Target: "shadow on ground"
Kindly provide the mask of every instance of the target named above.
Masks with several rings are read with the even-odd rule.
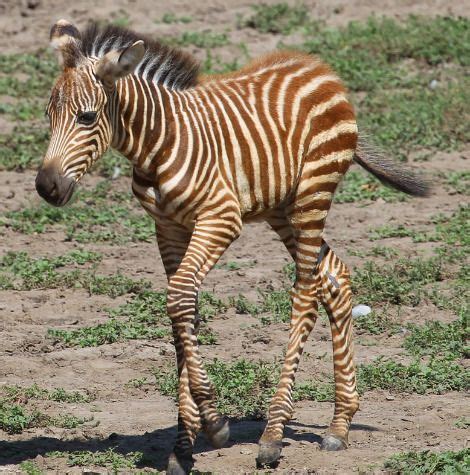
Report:
[[[52,451],[68,452],[77,451],[89,451],[93,452],[104,451],[113,448],[116,453],[126,454],[130,452],[139,451],[143,453],[143,459],[142,466],[149,466],[159,470],[165,470],[176,434],[176,425],[137,435],[129,435],[112,433],[107,439],[91,438],[87,440],[61,440],[56,438],[43,436],[19,441],[0,441],[0,465],[17,464],[21,462]],[[266,421],[232,420],[230,424],[231,434],[227,447],[245,443],[257,443],[263,431]],[[321,443],[322,437],[311,429],[323,434],[328,426],[303,424],[293,421],[285,428],[285,445],[289,445],[289,440]],[[196,441],[195,453],[207,452],[213,449],[201,435]],[[350,430],[379,431],[375,427],[359,424],[353,424]]]

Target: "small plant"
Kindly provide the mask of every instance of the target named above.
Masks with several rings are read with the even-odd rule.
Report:
[[[20,471],[26,475],[43,475],[44,472],[39,468],[36,465],[32,460],[28,460],[20,463]]]
[[[178,16],[173,13],[166,13],[161,17],[161,22],[167,24],[182,23],[186,24],[191,22],[192,18],[189,16]]]
[[[67,465],[81,467],[90,466],[105,467],[109,468],[115,473],[121,470],[136,468],[137,464],[141,463],[143,459],[143,453],[139,452],[131,452],[123,454],[116,452],[114,448],[110,448],[105,451],[98,451],[94,452],[90,451],[83,451],[63,452],[59,451],[49,452],[45,455],[48,457],[55,458],[67,458]]]
[[[226,33],[216,33],[209,30],[206,30],[198,32],[184,32],[180,37],[171,39],[169,43],[180,46],[194,46],[198,48],[206,49],[210,49],[223,46],[229,44],[229,39]]]
[[[470,348],[467,344],[470,333],[467,319],[463,317],[458,320],[448,324],[435,321],[431,321],[419,326],[411,323],[408,327],[410,333],[405,337],[404,346],[411,355],[418,356],[441,356],[452,359],[456,359],[462,357],[467,359],[470,355]]]
[[[405,475],[460,474],[470,473],[470,449],[466,448],[459,451],[447,451],[439,453],[433,453],[429,451],[417,452],[410,452],[394,455],[384,462],[384,467],[388,470]]]
[[[282,34],[286,35],[302,26],[306,25],[309,20],[309,13],[307,7],[304,5],[291,6],[286,3],[279,3],[271,5],[261,4],[252,6],[254,12],[248,19],[240,18],[238,24],[239,28],[249,27],[257,30],[262,33],[267,33]]]
[[[438,394],[453,390],[461,391],[470,389],[470,381],[465,368],[448,360],[440,359],[433,359],[427,364],[415,361],[408,365],[401,364],[394,361],[379,358],[372,363],[358,366],[358,390],[362,393],[369,390],[382,389],[400,393],[401,392],[423,394],[427,393]]]

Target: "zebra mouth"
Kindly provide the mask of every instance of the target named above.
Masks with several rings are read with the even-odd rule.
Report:
[[[50,204],[57,207],[64,206],[70,199],[73,193],[75,185],[75,181],[73,178],[61,176],[53,170],[49,170],[42,168],[38,173],[36,180],[36,189],[39,195]]]

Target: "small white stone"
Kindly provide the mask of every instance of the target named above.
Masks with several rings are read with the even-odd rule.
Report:
[[[434,80],[431,80],[429,84],[429,88],[432,90],[436,89],[438,85],[438,81],[436,79],[432,79]]]
[[[117,179],[121,175],[121,171],[120,167],[116,166],[115,166],[113,170],[113,173],[111,179],[113,180]]]
[[[370,314],[372,310],[369,306],[361,304],[360,305],[356,305],[352,310],[352,318],[356,318]]]

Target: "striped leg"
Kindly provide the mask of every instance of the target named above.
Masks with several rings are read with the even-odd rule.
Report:
[[[305,343],[317,319],[318,311],[317,290],[321,282],[315,271],[317,259],[320,250],[321,236],[317,229],[311,230],[302,228],[304,224],[314,220],[312,213],[298,213],[288,220],[292,228],[297,227],[292,231],[295,238],[295,253],[291,252],[295,257],[296,269],[296,282],[291,293],[292,301],[292,314],[288,346],[277,390],[270,404],[268,412],[268,422],[259,443],[259,451],[257,462],[259,466],[274,465],[278,462],[281,452],[284,427],[290,418],[293,411],[292,390],[296,372]],[[286,231],[284,241],[290,238]],[[275,221],[271,221],[274,228],[276,226]]]
[[[354,351],[352,329],[352,297],[349,272],[346,266],[328,247],[325,242],[326,250],[324,257],[319,264],[319,270],[322,280],[322,290],[320,298],[327,312],[330,322],[332,337],[335,386],[335,403],[334,416],[326,436],[323,440],[321,448],[325,450],[339,450],[347,448],[349,428],[353,417],[359,406],[359,398],[356,389],[356,376],[354,362]]]
[[[333,351],[335,382],[335,414],[327,434],[322,443],[322,450],[338,450],[346,447],[348,432],[351,420],[358,407],[358,397],[355,387],[355,370],[353,362],[353,349],[351,315],[351,292],[348,268],[323,240],[318,262],[318,271],[321,281],[321,291],[319,297],[329,316],[333,340]],[[295,241],[292,229],[283,212],[281,210],[267,220],[270,225],[278,234],[291,255],[295,260]]]
[[[216,263],[220,257],[233,240],[237,238],[241,229],[241,221],[237,215],[232,214],[232,221],[211,217],[197,222],[193,231],[189,245],[176,273],[170,278],[168,288],[168,312],[172,321],[173,331],[181,346],[184,360],[186,365],[188,382],[191,395],[198,408],[201,419],[202,426],[208,438],[215,447],[220,447],[224,445],[229,435],[228,424],[218,413],[215,407],[214,390],[203,367],[196,338],[194,323],[196,308],[197,292],[206,274]],[[193,428],[198,423],[194,417]]]
[[[184,356],[183,346],[176,332],[173,333],[176,355],[179,380],[178,389],[178,421],[177,438],[173,452],[170,457],[167,472],[173,474],[183,474],[189,471],[193,464],[192,454],[194,442],[200,427],[200,421],[199,410],[192,397],[189,386],[188,371]],[[175,274],[186,252],[192,234],[185,228],[172,221],[159,218],[157,225],[157,241],[168,280]]]

